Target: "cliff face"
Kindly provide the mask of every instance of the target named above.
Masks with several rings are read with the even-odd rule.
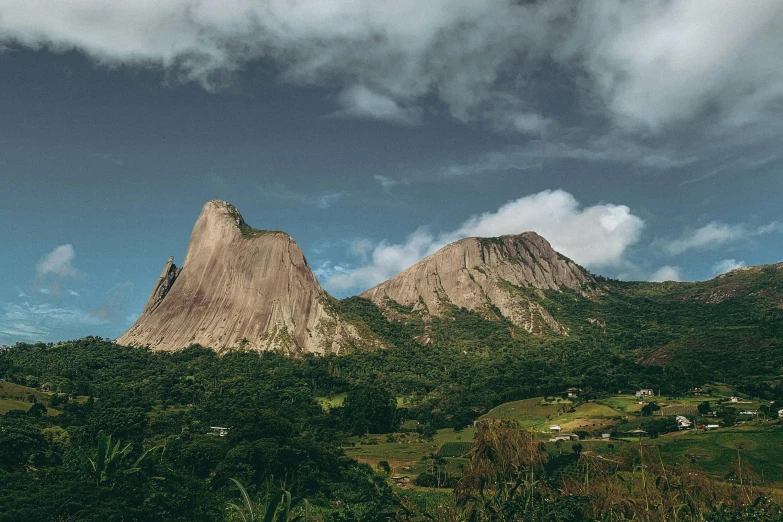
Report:
[[[337,317],[328,306],[329,297],[321,287],[309,267],[301,250],[291,237],[282,232],[254,230],[247,225],[235,207],[221,201],[210,201],[204,207],[193,229],[183,267],[179,269],[169,260],[155,286],[142,314],[133,326],[117,340],[118,344],[145,346],[158,350],[182,349],[195,343],[218,350],[242,347],[255,350],[282,350],[292,352],[339,352],[346,343],[359,338],[356,328]]]
[[[488,318],[497,318],[498,313],[516,325],[532,333],[553,332],[559,334],[567,334],[566,330],[542,307],[527,297],[531,292],[540,293],[544,290],[572,289],[584,295],[595,294],[595,284],[591,275],[573,262],[557,253],[544,238],[533,232],[494,238],[468,238],[450,244],[389,280],[363,293],[362,297],[368,298],[382,308],[386,308],[389,299],[401,304],[424,310],[428,314],[436,316],[441,314],[445,306],[452,305],[473,310]]]

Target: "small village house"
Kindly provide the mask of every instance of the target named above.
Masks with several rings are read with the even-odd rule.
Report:
[[[678,429],[683,430],[691,429],[693,427],[693,423],[684,416],[680,415],[679,415],[675,417],[675,419],[677,423]]]
[[[209,434],[216,436],[223,437],[227,436],[230,428],[213,426],[209,428],[213,431]]]
[[[555,432],[559,433],[561,430],[561,426],[559,425],[551,425],[549,428],[550,432]]]
[[[646,397],[653,397],[655,392],[651,389],[641,389],[636,392],[636,396],[637,398]]]

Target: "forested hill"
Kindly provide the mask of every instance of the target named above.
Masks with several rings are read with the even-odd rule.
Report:
[[[387,342],[398,346],[409,344],[412,338],[419,343],[471,353],[478,351],[490,352],[500,347],[517,346],[521,351],[551,350],[557,353],[576,351],[589,361],[594,351],[666,373],[669,380],[683,384],[719,380],[735,382],[746,378],[773,379],[783,374],[783,268],[782,264],[743,268],[704,282],[687,283],[671,282],[658,283],[626,282],[596,277],[592,293],[564,287],[544,289],[506,284],[508,292],[548,313],[562,327],[562,331],[540,330],[532,333],[498,314],[468,311],[443,300],[438,316],[431,315],[426,307],[411,304],[406,306],[387,299],[381,311],[359,297],[340,302],[343,312],[356,314]],[[566,368],[563,375],[575,374]]]

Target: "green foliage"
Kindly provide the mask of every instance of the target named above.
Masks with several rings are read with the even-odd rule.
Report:
[[[349,390],[343,405],[335,414],[341,416],[346,427],[355,435],[360,435],[368,433],[387,433],[395,430],[399,424],[397,413],[396,398],[386,390],[377,386],[361,385]]]

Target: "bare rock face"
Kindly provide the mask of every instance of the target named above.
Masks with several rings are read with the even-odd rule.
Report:
[[[467,238],[448,245],[389,280],[361,294],[383,308],[387,308],[388,300],[423,310],[428,314],[438,317],[446,306],[453,305],[475,311],[488,318],[497,318],[498,313],[516,325],[532,333],[548,331],[559,334],[567,334],[566,330],[542,307],[530,299],[531,293],[541,295],[543,290],[572,289],[584,295],[594,294],[595,283],[591,275],[572,261],[557,253],[544,238],[533,232],[526,232],[519,235],[510,235],[497,238]]]
[[[247,225],[235,207],[223,201],[210,201],[204,207],[193,229],[183,267],[178,269],[171,258],[164,268],[139,319],[117,342],[124,345],[148,346],[156,350],[178,350],[196,343],[219,351],[236,348],[256,350],[281,350],[289,352],[338,352],[348,343],[359,338],[355,326],[341,320],[329,307],[329,298],[312,273],[300,248],[285,232],[254,230]]]

